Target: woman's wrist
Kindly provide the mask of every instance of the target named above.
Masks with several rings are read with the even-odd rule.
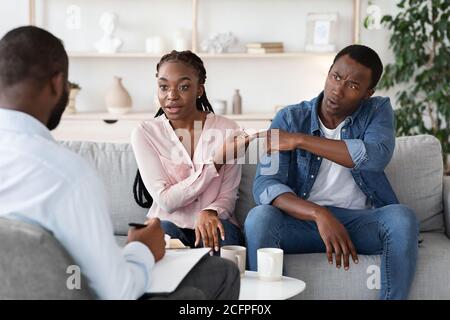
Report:
[[[209,215],[213,215],[218,216],[218,212],[216,210],[210,209],[206,209],[201,212],[203,212],[207,213]]]

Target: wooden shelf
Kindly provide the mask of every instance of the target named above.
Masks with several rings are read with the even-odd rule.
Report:
[[[337,53],[333,52],[326,53],[304,52],[286,52],[282,53],[255,54],[241,53],[224,53],[220,54],[198,53],[201,58],[208,59],[231,59],[276,58],[308,58],[320,56],[328,56],[333,57]],[[153,54],[134,52],[127,52],[111,54],[105,54],[89,52],[71,52],[68,54],[70,58],[99,58],[124,59],[137,58],[160,59],[162,55],[157,54]]]
[[[274,53],[260,54],[238,53],[229,53],[217,54],[199,53],[199,56],[203,58],[219,59],[236,58],[302,58],[318,56],[335,56],[336,52],[324,53],[302,52],[284,52],[282,53]]]
[[[112,114],[105,112],[80,112],[73,114],[64,114],[62,119],[69,120],[141,120],[150,119],[154,117],[154,112],[133,112],[125,114]],[[275,115],[274,113],[247,113],[238,115],[234,114],[230,114],[222,115],[228,118],[233,120],[250,121],[272,120]]]

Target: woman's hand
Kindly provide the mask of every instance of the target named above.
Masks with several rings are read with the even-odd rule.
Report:
[[[258,134],[248,134],[242,130],[237,130],[226,138],[222,146],[218,148],[214,154],[214,163],[218,172],[222,165],[228,163],[233,160],[245,155],[246,150],[250,142],[258,136]]]
[[[291,133],[284,131],[280,129],[271,129],[257,134],[258,138],[265,138],[265,150],[269,155],[273,152],[282,151],[290,151],[298,148],[299,142],[300,137],[301,139],[301,133]]]
[[[203,247],[209,247],[214,248],[215,251],[219,251],[219,247],[218,228],[221,235],[221,239],[224,240],[225,238],[225,233],[224,228],[220,220],[216,211],[212,210],[204,210],[199,213],[196,224],[195,229],[195,248],[199,245],[201,239],[203,242]]]

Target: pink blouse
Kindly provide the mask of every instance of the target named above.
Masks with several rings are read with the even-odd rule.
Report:
[[[158,217],[162,220],[168,220],[180,227],[194,229],[197,216],[202,210],[210,209],[218,212],[219,218],[226,219],[238,226],[237,221],[233,215],[241,176],[241,164],[224,164],[218,173],[212,161],[214,152],[222,145],[226,137],[239,127],[235,122],[224,117],[209,113],[206,118],[203,129],[193,155],[192,160],[165,115],[142,123],[132,132],[131,142],[143,182],[153,199],[153,203],[148,213],[147,217]]]

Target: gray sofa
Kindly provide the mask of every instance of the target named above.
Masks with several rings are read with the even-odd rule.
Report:
[[[421,223],[420,228],[423,241],[420,246],[417,270],[410,297],[412,299],[450,299],[450,177],[443,178],[443,166],[439,141],[432,136],[423,135],[398,138],[393,159],[386,170],[389,179],[401,202],[415,210]],[[351,265],[349,272],[329,265],[323,252],[315,254],[305,254],[285,255],[285,275],[301,279],[306,282],[306,290],[293,299],[377,299],[378,292],[375,279],[381,256],[369,256],[359,255],[359,265]],[[119,244],[124,245],[129,221],[141,222],[145,221],[146,209],[138,207],[133,198],[132,187],[137,167],[131,146],[127,144],[97,143],[88,142],[62,142],[62,144],[85,158],[97,171],[104,182],[108,194],[115,235]],[[255,205],[252,196],[252,187],[255,165],[244,165],[236,212],[239,221],[242,225],[247,213]],[[57,257],[53,260],[38,262],[51,266],[58,263]],[[6,274],[0,270],[2,278]],[[0,290],[0,298],[4,294]],[[46,297],[52,297],[50,292]]]

